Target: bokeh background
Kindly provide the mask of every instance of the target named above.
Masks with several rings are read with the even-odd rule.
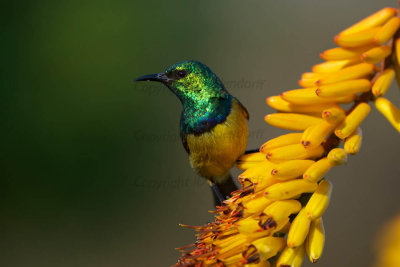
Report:
[[[169,266],[175,263],[179,255],[173,248],[194,242],[194,231],[178,227],[179,223],[198,225],[213,219],[207,212],[213,208],[211,194],[205,183],[192,172],[178,136],[178,126],[181,107],[179,102],[163,85],[152,83],[133,84],[132,79],[141,75],[162,71],[173,63],[186,59],[197,59],[209,65],[223,80],[231,93],[239,98],[251,114],[249,148],[254,148],[284,132],[264,124],[263,117],[270,110],[265,104],[265,97],[296,87],[301,73],[320,61],[318,53],[334,46],[333,36],[347,26],[385,6],[396,6],[397,1],[357,0],[323,1],[319,0],[217,1],[163,1],[91,0],[27,1],[1,2],[0,60],[0,266],[21,267],[73,266],[78,267]],[[328,175],[334,184],[332,203],[324,217],[327,236],[326,251],[317,266],[371,266],[376,233],[383,223],[399,211],[400,193],[399,135],[377,111],[373,110],[364,123],[364,144],[360,154],[349,159],[348,165],[334,170]],[[395,85],[388,94],[395,104],[400,105],[400,95]]]

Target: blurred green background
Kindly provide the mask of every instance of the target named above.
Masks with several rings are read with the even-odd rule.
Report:
[[[192,172],[178,136],[178,126],[181,107],[179,101],[162,85],[150,83],[132,84],[133,77],[162,71],[171,64],[184,59],[197,59],[209,65],[223,80],[232,94],[238,97],[251,113],[249,148],[256,148],[268,139],[284,132],[265,125],[263,116],[271,111],[265,104],[265,97],[296,87],[301,73],[320,61],[318,53],[334,46],[333,36],[347,26],[385,6],[396,6],[396,1],[357,0],[351,1],[292,0],[244,1],[191,1],[61,0],[57,1],[2,1],[0,56],[1,115],[0,120],[0,266],[77,266],[168,266],[175,263],[180,255],[173,248],[194,242],[194,231],[179,228],[178,223],[198,225],[213,219],[207,212],[213,208],[211,194],[205,183]],[[398,192],[400,167],[398,162],[399,134],[374,110],[364,124],[364,144],[360,155],[350,158],[348,165],[332,171],[328,178],[334,182],[333,200],[324,218],[327,235],[326,249],[318,266],[369,266],[373,259],[372,251],[376,232],[383,222],[399,211],[400,196]],[[399,94],[395,87],[388,94],[395,104],[400,105]]]

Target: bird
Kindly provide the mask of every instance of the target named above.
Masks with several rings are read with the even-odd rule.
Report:
[[[188,154],[191,166],[198,174],[206,179],[213,191],[215,203],[221,204],[229,197],[231,192],[237,190],[231,176],[230,171],[239,157],[244,154],[247,146],[249,113],[242,103],[228,92],[221,80],[211,69],[199,61],[191,60],[185,60],[169,67],[164,72],[142,76],[134,80],[135,82],[148,81],[160,82],[168,87],[178,98],[182,104],[182,111],[180,119],[180,135],[183,146]]]

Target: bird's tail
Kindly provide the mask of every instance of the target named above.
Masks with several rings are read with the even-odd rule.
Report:
[[[227,177],[221,181],[217,182],[219,183],[214,183],[215,188],[212,188],[213,192],[214,200],[215,204],[219,206],[220,205],[222,204],[220,200],[220,198],[226,199],[230,197],[231,192],[238,190],[238,188],[234,182],[231,174],[229,173]],[[221,196],[217,196],[218,192],[219,192]],[[218,191],[217,193],[216,190]]]

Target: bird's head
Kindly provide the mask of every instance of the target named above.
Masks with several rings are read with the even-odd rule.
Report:
[[[138,78],[134,81],[156,81],[165,84],[173,92],[174,92],[183,103],[190,101],[196,102],[201,100],[208,99],[215,97],[220,97],[228,94],[219,78],[205,65],[197,61],[187,60],[175,64],[169,67],[166,71],[162,73],[146,75]]]

